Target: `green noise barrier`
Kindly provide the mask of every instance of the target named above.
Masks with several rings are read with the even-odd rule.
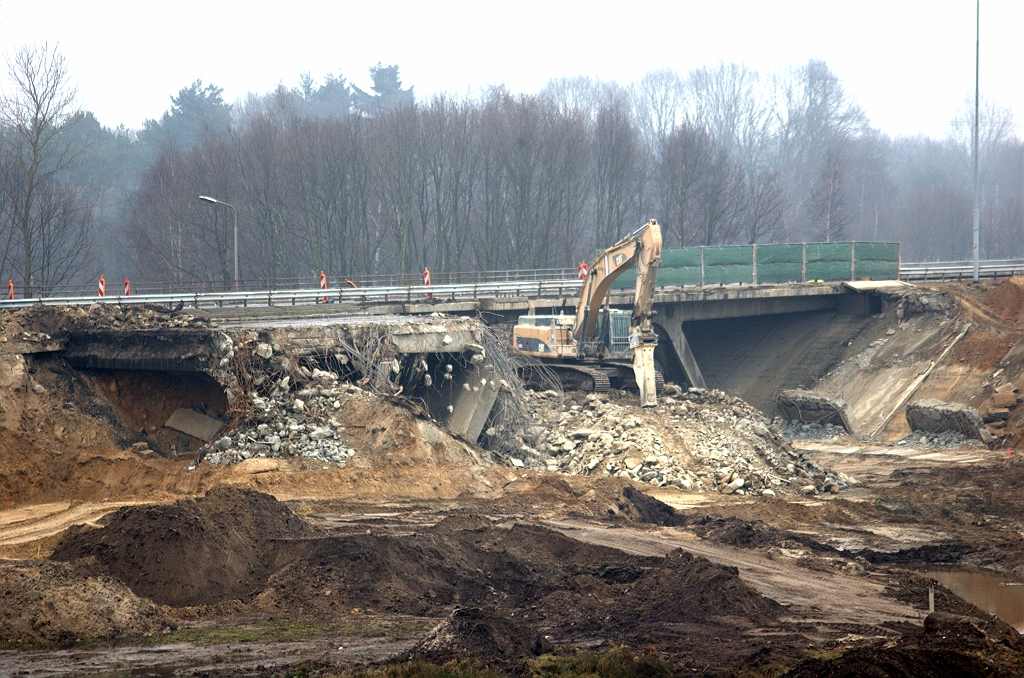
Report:
[[[834,243],[773,244],[738,246],[664,248],[658,274],[658,287],[673,287],[742,284],[776,284],[823,281],[886,280],[898,279],[900,256],[900,243],[870,242],[840,242]],[[636,274],[631,270],[623,273],[613,284],[614,289],[635,288]]]

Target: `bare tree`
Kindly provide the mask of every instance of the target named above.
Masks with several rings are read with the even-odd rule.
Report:
[[[371,215],[378,230],[389,233],[390,251],[395,272],[407,274],[414,273],[427,263],[425,253],[428,246],[417,233],[417,203],[420,198],[424,180],[419,152],[419,112],[415,105],[395,109],[373,118],[371,125],[373,144],[373,177],[376,201]]]
[[[714,152],[710,136],[703,130],[688,124],[676,128],[666,137],[661,146],[659,168],[657,173],[660,201],[660,213],[665,224],[666,235],[672,235],[679,246],[689,245],[693,240],[697,208],[696,204],[703,172]]]
[[[34,284],[40,271],[40,259],[50,261],[47,269],[51,280],[67,278],[58,268],[62,264],[73,270],[78,264],[46,252],[46,248],[55,246],[51,236],[55,229],[48,221],[56,213],[38,207],[40,190],[60,191],[56,185],[61,175],[81,162],[86,145],[70,139],[69,129],[78,120],[77,91],[71,83],[66,59],[60,51],[45,44],[38,46],[26,46],[18,49],[8,60],[9,88],[0,99],[0,118],[4,126],[3,153],[5,206],[14,232],[7,240],[16,239],[20,248],[21,280],[25,297],[33,296]]]
[[[754,176],[752,182],[744,186],[746,195],[741,218],[741,227],[745,241],[749,244],[770,242],[781,236],[783,204],[782,195],[775,172],[767,167],[762,167]]]
[[[640,163],[642,157],[640,136],[624,100],[616,100],[602,107],[597,116],[594,133],[595,205],[595,249],[600,250],[619,239],[624,228],[632,228],[629,217],[636,217],[643,176]]]
[[[648,146],[656,152],[660,151],[664,141],[673,130],[686,119],[686,91],[684,83],[676,72],[668,68],[645,73],[638,82],[632,86],[631,93],[637,121],[642,134]]]
[[[425,184],[430,202],[427,217],[432,224],[433,236],[436,244],[433,265],[437,271],[457,271],[461,269],[469,232],[469,221],[472,211],[477,168],[477,155],[474,151],[472,134],[474,118],[470,105],[437,96],[422,112],[422,157],[429,182]]]
[[[240,222],[253,237],[242,240],[240,255],[268,286],[274,286],[280,278],[291,278],[300,273],[312,274],[307,263],[300,261],[302,253],[295,248],[296,239],[289,209],[290,201],[289,192],[292,187],[288,174],[291,147],[288,138],[286,120],[266,114],[260,114],[234,139],[240,196]]]
[[[810,230],[817,226],[809,221],[818,215],[806,205],[813,187],[820,178],[819,171],[825,162],[828,150],[841,151],[848,141],[862,133],[866,126],[866,119],[862,111],[847,95],[839,79],[823,61],[811,60],[806,65],[790,71],[775,84],[781,100],[777,108],[776,160],[775,167],[781,178],[786,201],[785,226],[791,233]]]
[[[838,152],[833,149],[828,149],[816,183],[812,189],[808,204],[812,222],[812,234],[827,243],[845,237],[848,220],[842,183],[843,179],[843,168]]]
[[[534,265],[541,267],[562,267],[573,264],[581,258],[589,259],[593,249],[591,234],[593,225],[589,217],[593,178],[592,136],[588,117],[580,110],[561,111],[549,106],[544,112],[542,136],[541,179],[538,195],[541,231],[538,237],[543,245],[537,248]]]

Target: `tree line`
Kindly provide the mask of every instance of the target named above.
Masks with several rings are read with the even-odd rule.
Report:
[[[847,240],[901,240],[904,260],[961,259],[969,257],[973,188],[968,115],[953,124],[948,139],[890,138],[875,129],[826,63],[817,61],[767,76],[739,64],[712,64],[682,76],[668,69],[648,73],[629,85],[579,78],[553,80],[533,95],[493,86],[475,97],[435,96],[420,100],[401,81],[397,66],[374,65],[369,93],[330,73],[319,84],[306,74],[297,84],[228,104],[218,87],[197,81],[174,96],[170,110],[136,130],[102,128],[89,113],[77,110],[65,60],[58,52],[43,46],[20,49],[8,62],[14,84],[2,102],[0,272],[25,288],[56,288],[116,269],[143,280],[191,284],[232,279],[233,215],[228,209],[198,199],[207,194],[237,209],[241,278],[271,287],[318,274],[355,279],[377,274],[573,267],[652,217],[660,221],[668,246]],[[982,117],[982,257],[1021,257],[1023,148],[1006,110],[986,105]]]

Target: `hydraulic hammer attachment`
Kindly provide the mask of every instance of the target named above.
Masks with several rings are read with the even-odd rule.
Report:
[[[652,407],[657,406],[655,369],[654,364],[654,345],[645,344],[634,346],[633,369],[636,382],[639,388],[640,402],[642,407]]]

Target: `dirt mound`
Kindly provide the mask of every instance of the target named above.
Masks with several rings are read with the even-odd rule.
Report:
[[[622,489],[622,500],[618,505],[622,513],[640,522],[663,526],[677,526],[686,524],[685,517],[670,506],[628,485]]]
[[[981,676],[1001,677],[1020,676],[1024,670],[1024,656],[1021,652],[1024,642],[1017,633],[998,621],[936,612],[926,617],[923,630],[907,633],[894,642],[877,642],[849,650],[838,657],[808,659],[797,666],[785,676],[799,678],[851,678],[863,676],[910,678],[938,676],[976,677]]]
[[[993,287],[985,291],[982,297],[984,303],[988,310],[1004,321],[1019,328],[1024,328],[1024,277],[1013,277],[1002,281]]]
[[[797,547],[810,549],[814,551],[834,553],[835,549],[830,546],[822,544],[807,536],[780,529],[759,520],[748,521],[735,517],[723,517],[716,515],[690,516],[682,523],[698,536],[704,539],[742,548],[752,548],[776,546],[786,548]]]
[[[455,607],[500,607],[521,623],[600,631],[623,637],[665,623],[709,622],[721,616],[759,621],[774,617],[779,607],[740,581],[737,571],[676,550],[665,558],[643,557],[575,540],[555,531],[535,525],[496,526],[486,517],[465,512],[442,520],[436,527],[408,534],[370,532],[322,537],[273,498],[250,491],[218,488],[201,499],[121,511],[104,529],[70,535],[52,555],[58,561],[86,558],[81,564],[117,578],[137,594],[176,607],[238,600],[275,615],[301,609],[305,615],[328,616],[359,610],[430,616],[446,615]],[[495,627],[496,638],[508,629]]]
[[[496,608],[458,608],[433,629],[406,655],[406,659],[416,659],[442,664],[452,661],[461,661],[469,659],[483,660],[489,663],[507,664],[526,657],[537,656],[551,651],[552,647],[535,628]]]
[[[891,552],[878,551],[868,548],[858,551],[857,555],[874,564],[895,565],[921,565],[945,563],[950,564],[961,563],[967,555],[978,549],[965,544],[930,544],[922,546],[909,548]]]
[[[495,603],[513,607],[535,604],[553,591],[572,586],[574,576],[585,573],[596,575],[606,565],[618,568],[656,564],[660,559],[636,558],[616,550],[585,544],[544,528],[518,525],[510,529],[491,527],[454,530],[443,521],[436,528],[405,537],[365,534],[319,539],[308,550],[271,577],[257,604],[264,609],[301,609],[326,614],[356,608],[425,616],[445,614],[455,605],[480,605]],[[469,518],[459,518],[469,527]]]
[[[708,619],[718,616],[734,615],[753,620],[767,620],[775,618],[782,608],[778,603],[759,594],[740,580],[736,568],[716,564],[677,548],[666,556],[662,565],[647,572],[632,585],[623,607],[663,623],[683,623],[693,621],[698,617]]]
[[[611,477],[582,478],[578,476],[540,474],[523,476],[502,486],[502,494],[495,502],[495,509],[514,514],[523,510],[560,509],[573,516],[590,518],[597,517],[608,518],[616,522],[642,523],[665,526],[685,525],[685,518],[670,506],[637,489],[628,479]]]
[[[66,641],[89,637],[111,637],[152,633],[166,626],[153,604],[136,596],[122,583],[107,577],[90,576],[85,569],[74,564],[33,561],[0,561],[0,590],[3,594],[3,604],[0,608],[0,642],[17,643],[35,640]]]
[[[445,517],[431,529],[436,533],[443,534],[467,530],[474,531],[484,530],[495,526],[492,520],[486,517],[471,513],[456,513]]]
[[[57,548],[51,558],[60,562],[94,556],[103,571],[125,583],[137,594],[161,604],[184,606],[214,603],[238,598],[244,600],[260,591],[273,569],[275,549],[266,547],[271,540],[293,538],[310,532],[305,522],[284,505],[268,495],[252,491],[224,487],[212,490],[198,500],[184,500],[170,506],[148,506],[123,509],[103,529],[70,534]]]
[[[578,541],[539,526],[515,525],[511,530],[492,526],[460,516],[461,526],[444,521],[435,528],[406,537],[365,534],[319,539],[310,550],[271,577],[257,604],[266,611],[300,608],[314,614],[333,614],[355,608],[420,615],[442,614],[453,606],[499,605],[554,625],[629,634],[654,623],[706,621],[725,614],[759,621],[773,617],[779,609],[775,603],[760,596],[739,579],[737,571],[679,551],[666,558],[641,557]]]

